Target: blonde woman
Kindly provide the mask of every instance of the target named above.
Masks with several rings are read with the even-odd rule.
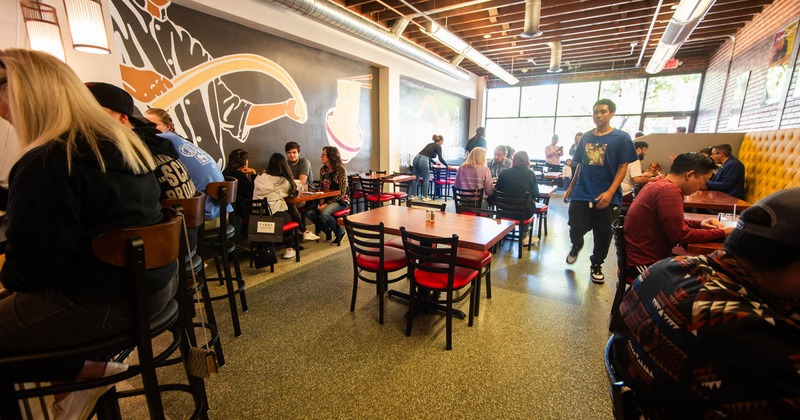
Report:
[[[461,189],[474,189],[484,188],[484,199],[486,199],[494,193],[493,181],[491,171],[486,164],[486,159],[487,149],[480,147],[475,147],[470,152],[465,162],[459,168],[454,183],[455,187]]]
[[[173,120],[167,111],[163,109],[159,108],[148,108],[144,115],[147,120],[156,125],[156,129],[163,133],[166,132],[170,132],[175,133]]]
[[[91,240],[102,232],[122,227],[151,225],[160,222],[159,185],[152,172],[156,165],[146,146],[134,133],[106,113],[71,69],[57,59],[45,53],[16,49],[0,50],[0,116],[14,124],[23,154],[9,173],[6,262],[2,270],[2,281],[6,289],[0,297],[0,356],[79,344],[130,331],[134,323],[128,279],[123,271],[103,263],[94,257],[90,248]],[[76,360],[72,363],[25,371],[25,377],[54,380],[85,379],[111,375],[128,369],[124,364]],[[52,409],[56,419],[86,418],[100,395],[110,386],[58,395]],[[152,315],[159,314],[177,291],[176,266],[148,272],[152,294],[148,311]]]

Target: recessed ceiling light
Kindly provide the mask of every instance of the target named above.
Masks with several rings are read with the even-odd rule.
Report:
[[[492,37],[491,34],[487,34],[483,35],[484,40],[485,39],[488,39]]]

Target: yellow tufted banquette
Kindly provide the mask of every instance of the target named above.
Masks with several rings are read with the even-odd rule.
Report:
[[[800,186],[800,128],[753,132],[746,133],[740,148],[738,157],[744,165],[746,170],[745,181],[746,201],[753,203],[776,191],[791,187]]]

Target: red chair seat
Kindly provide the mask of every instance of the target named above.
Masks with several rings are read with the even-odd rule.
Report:
[[[539,207],[538,204],[535,210],[535,213],[546,213],[548,210],[548,206],[544,205],[546,206]]]
[[[397,237],[385,242],[384,243],[385,246],[390,247],[397,248],[403,250],[404,248],[403,242],[401,237]],[[419,242],[415,240],[411,239],[410,241],[415,244],[419,246]]]
[[[380,194],[374,194],[368,195],[365,197],[367,201],[375,202],[380,201],[388,201],[394,199],[394,196],[393,196],[389,194],[382,193]]]
[[[404,250],[392,247],[384,246],[384,270],[389,271],[399,270],[400,269],[407,266],[408,262]],[[370,256],[359,254],[356,258],[356,264],[361,268],[372,271],[378,271],[380,268],[380,261],[378,257]]]
[[[334,218],[339,218],[344,216],[350,214],[351,210],[350,208],[346,208],[342,209],[333,213],[332,214]]]
[[[501,220],[505,220],[507,221],[514,222],[516,226],[520,224],[518,220],[514,219],[506,218],[501,218]],[[527,225],[532,223],[535,218],[535,216],[532,216],[532,217],[523,221],[524,222],[522,223]]]
[[[389,192],[388,194],[393,196],[394,198],[399,199],[403,199],[408,197],[408,194],[405,192]]]
[[[292,222],[285,223],[283,226],[283,232],[286,232],[294,229],[298,229],[299,228],[299,224],[297,222],[291,221]]]
[[[363,198],[365,195],[363,191],[362,190],[358,190],[353,193],[353,198]]]
[[[454,184],[454,180],[452,179],[448,179],[444,180],[435,180],[435,183],[439,185],[452,185]]]
[[[458,248],[456,259],[456,264],[462,266],[468,267],[476,269],[480,269],[492,261],[492,255],[490,251],[479,251],[462,248]]]
[[[424,271],[418,269],[414,271],[414,278],[416,283],[425,288],[433,290],[447,290],[448,275],[445,273],[435,273]],[[453,286],[456,290],[468,284],[476,278],[478,274],[478,272],[472,269],[461,267],[455,267],[454,281]]]

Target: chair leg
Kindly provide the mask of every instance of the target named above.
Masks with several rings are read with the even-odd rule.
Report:
[[[217,340],[214,346],[218,366],[224,366],[225,362],[221,339],[219,336],[219,331],[217,327],[217,323],[212,302],[209,290],[206,284],[204,285],[201,290],[206,317],[206,321],[209,325],[213,325],[215,329],[211,332],[217,334]]]
[[[379,324],[384,324],[384,300],[386,283],[384,283],[388,281],[388,274],[379,272],[376,276],[379,304]]]
[[[474,309],[474,314],[475,316],[479,315],[479,308],[480,304],[479,301],[480,297],[481,279],[481,269],[479,269],[477,278],[475,279],[475,283],[474,287],[478,289],[478,294],[474,296],[475,301],[471,300],[470,303],[470,307]]]
[[[353,286],[350,311],[354,312],[357,294],[358,286],[358,281],[359,281],[357,272],[358,268],[354,267]]]
[[[478,293],[474,287],[471,287],[470,294],[470,304],[474,303],[476,306],[474,313],[477,315],[477,304],[480,297]],[[472,308],[470,308],[468,322],[468,326],[471,327],[473,326],[474,320],[473,312]]]
[[[233,262],[234,270],[236,275],[237,287],[238,290],[238,281],[243,281],[243,279],[238,258],[238,253],[235,248],[230,254],[232,264]],[[248,309],[244,287],[240,293],[238,293],[240,297],[242,312],[246,312]]]
[[[485,269],[486,291],[487,299],[491,299],[492,298],[491,293],[491,262],[490,262],[486,265]]]
[[[453,293],[452,290],[448,290],[447,293],[446,316],[446,350],[452,350],[452,297]],[[471,310],[469,315],[471,320],[472,315]],[[470,297],[474,300],[474,295]]]
[[[299,236],[302,234],[299,232],[299,228],[295,231],[294,238],[294,242],[296,254],[296,262],[300,262],[300,245]]]
[[[412,329],[413,319],[415,315],[416,297],[416,287],[412,282],[409,289],[409,310],[406,316],[407,322],[405,334],[407,337],[411,336]]]
[[[523,250],[522,240],[521,227],[518,227],[518,258],[521,259],[522,257],[522,248]]]

